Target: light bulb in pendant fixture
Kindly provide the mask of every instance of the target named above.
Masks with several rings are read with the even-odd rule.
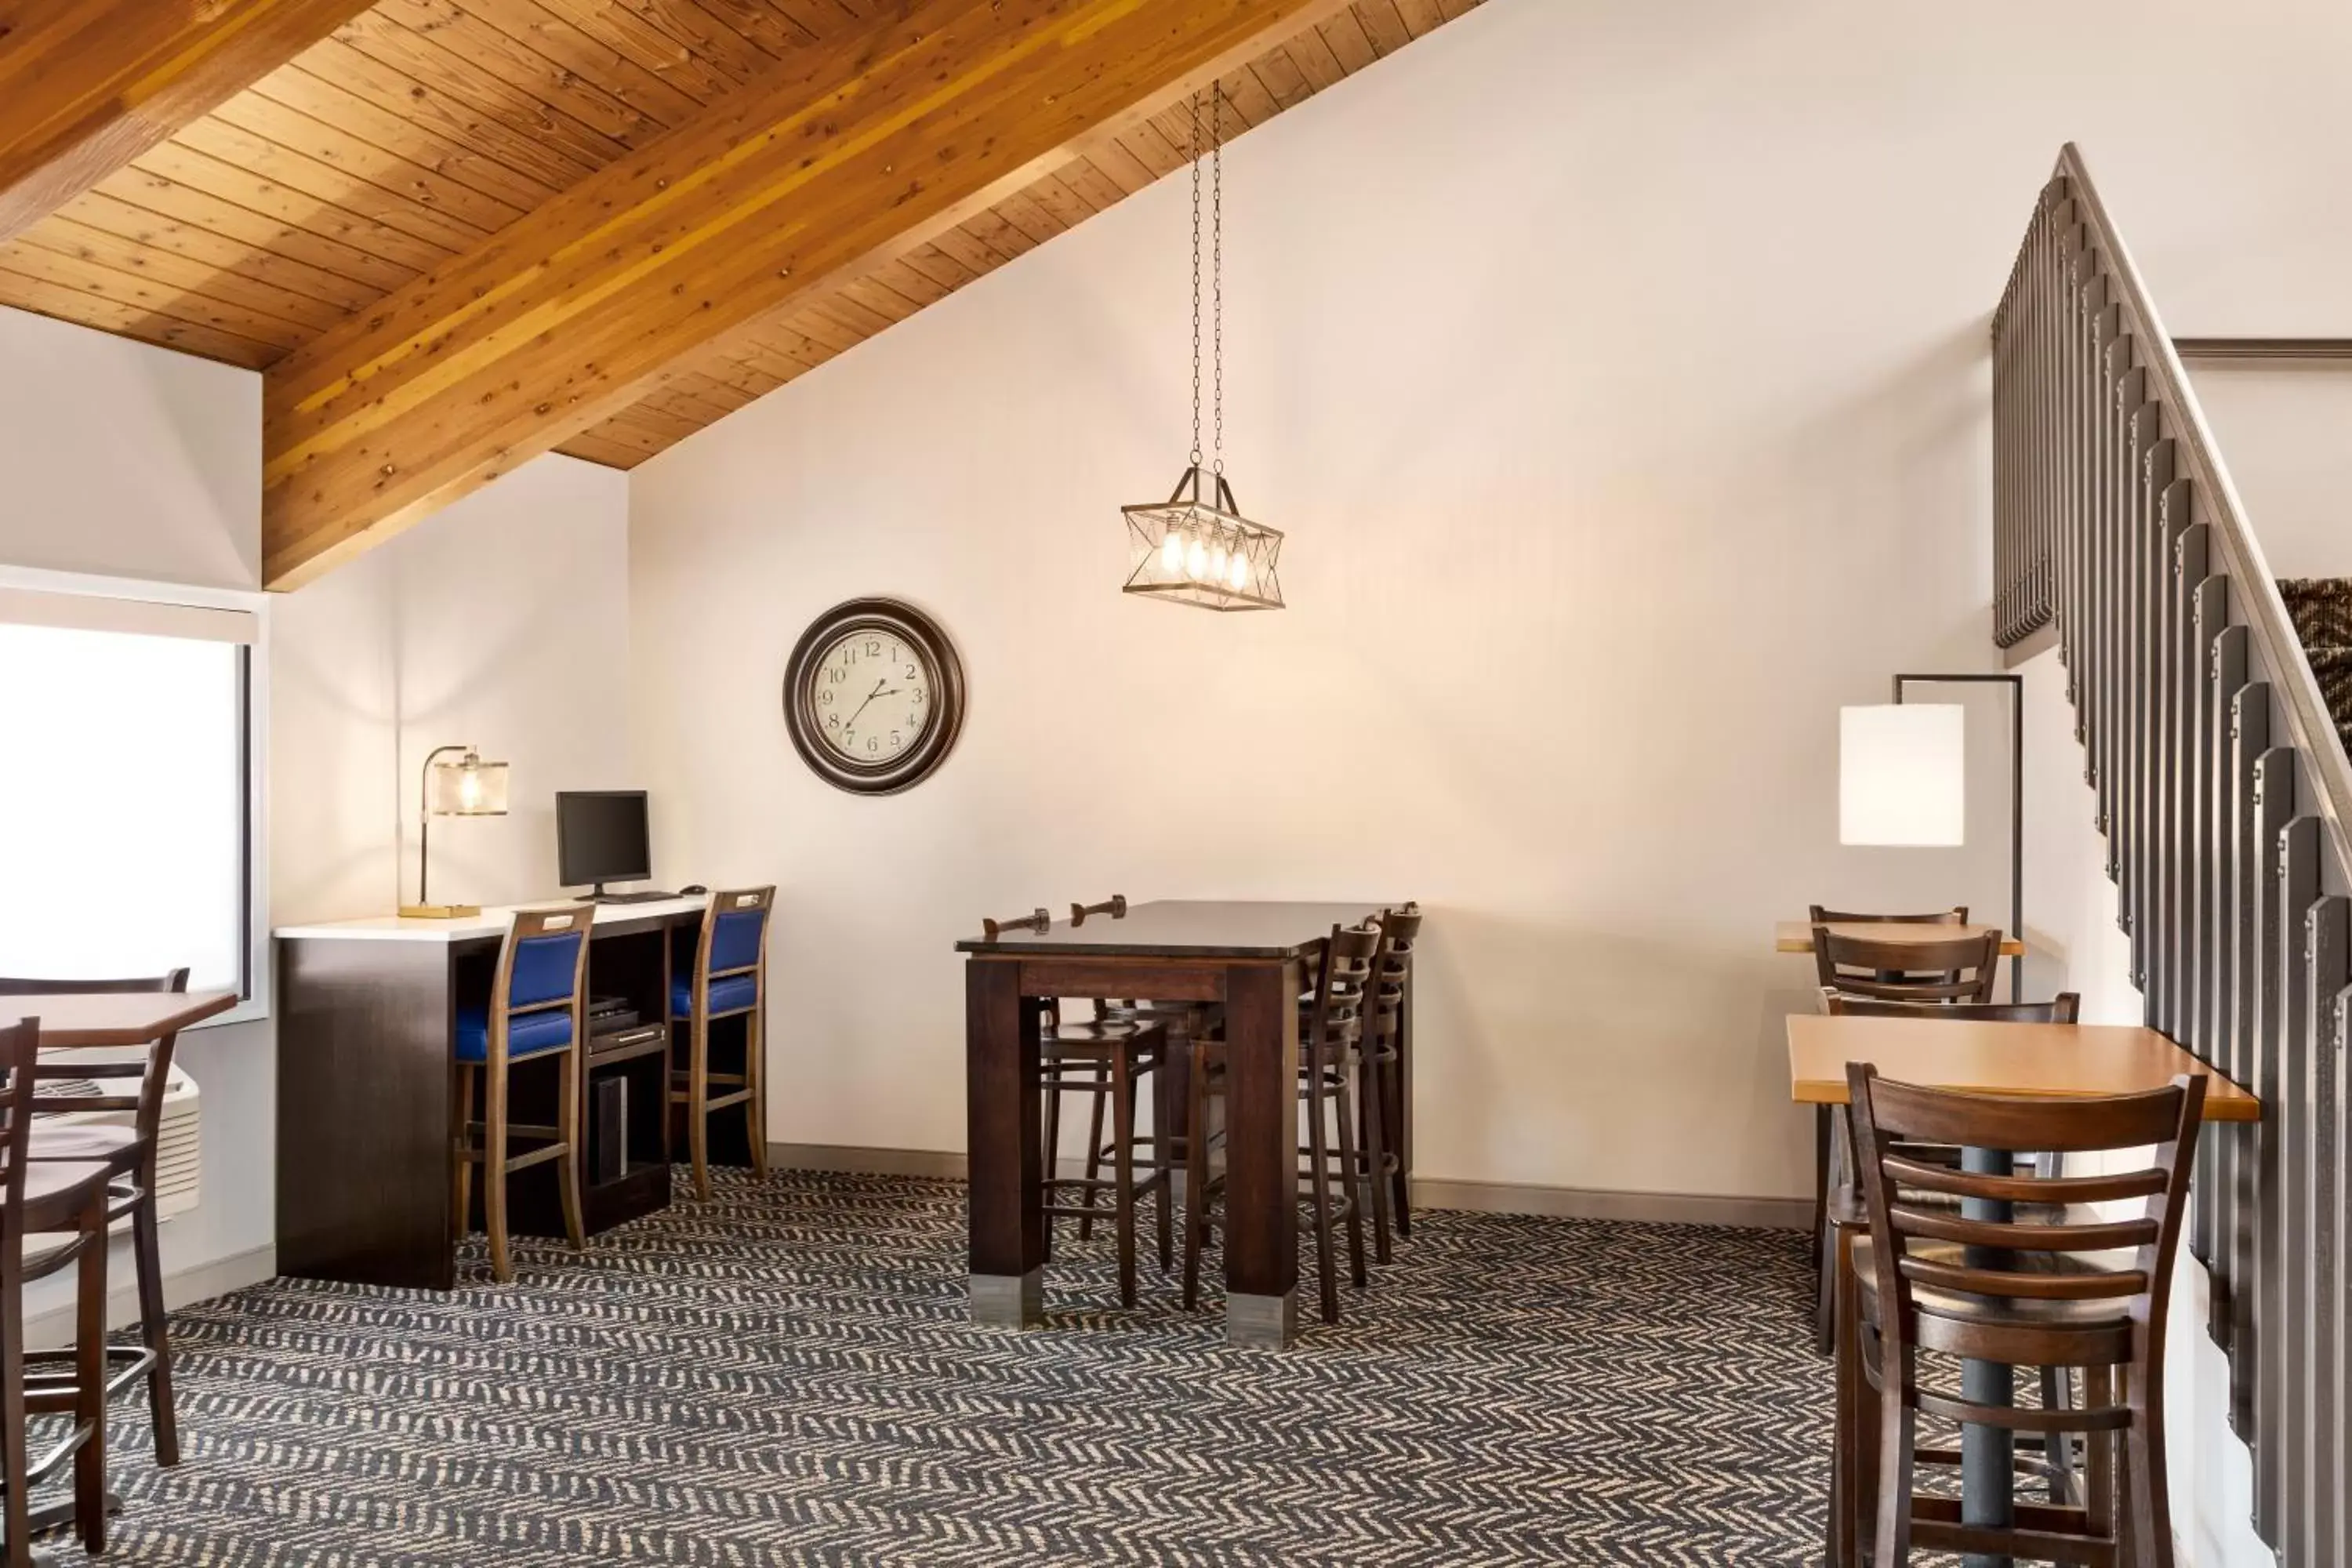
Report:
[[[1207,575],[1210,581],[1222,584],[1227,576],[1227,549],[1221,539],[1212,550]]]
[[[1240,591],[1246,587],[1249,580],[1248,561],[1244,554],[1237,551],[1230,557],[1228,580],[1234,590]]]
[[[1172,530],[1165,535],[1160,549],[1160,563],[1162,570],[1172,574],[1182,570],[1184,557],[1183,542],[1180,533]]]
[[[1187,547],[1185,563],[1188,575],[1197,581],[1205,574],[1207,563],[1207,550],[1198,538],[1194,537]]]

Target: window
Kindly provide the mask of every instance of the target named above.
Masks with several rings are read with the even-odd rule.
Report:
[[[153,974],[186,965],[192,987],[253,993],[251,643],[257,617],[247,612],[0,589],[0,973],[65,978]]]

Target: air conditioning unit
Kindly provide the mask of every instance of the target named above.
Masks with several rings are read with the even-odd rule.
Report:
[[[160,1120],[156,1173],[156,1201],[159,1218],[164,1220],[195,1208],[201,1196],[200,1089],[196,1081],[176,1064],[171,1068]],[[104,1080],[43,1080],[42,1092],[62,1097],[135,1094],[137,1079]],[[59,1123],[131,1124],[136,1118],[130,1111],[70,1113],[53,1119]],[[119,1232],[129,1228],[127,1216],[113,1227]]]

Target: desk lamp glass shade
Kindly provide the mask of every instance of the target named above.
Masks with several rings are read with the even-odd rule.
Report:
[[[1841,710],[1840,785],[1840,843],[1854,846],[1957,847],[1965,843],[1965,708],[1948,704],[1848,706]]]
[[[432,816],[506,816],[509,807],[508,763],[483,762],[470,744],[437,747],[425,760],[421,784],[419,898],[416,903],[400,908],[403,918],[444,919],[472,917],[482,912],[478,905],[435,904],[429,900],[429,826]],[[454,755],[457,761],[440,760]]]

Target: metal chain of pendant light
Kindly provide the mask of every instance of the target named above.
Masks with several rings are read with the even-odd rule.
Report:
[[[1192,98],[1192,422],[1190,458],[1183,474],[1167,500],[1122,508],[1133,560],[1123,591],[1221,611],[1283,608],[1278,571],[1282,532],[1244,518],[1223,473],[1222,237],[1222,87],[1212,84],[1205,146],[1200,93]],[[1205,471],[1202,439],[1202,186],[1203,162],[1208,164],[1210,219],[1209,292],[1212,440]]]

